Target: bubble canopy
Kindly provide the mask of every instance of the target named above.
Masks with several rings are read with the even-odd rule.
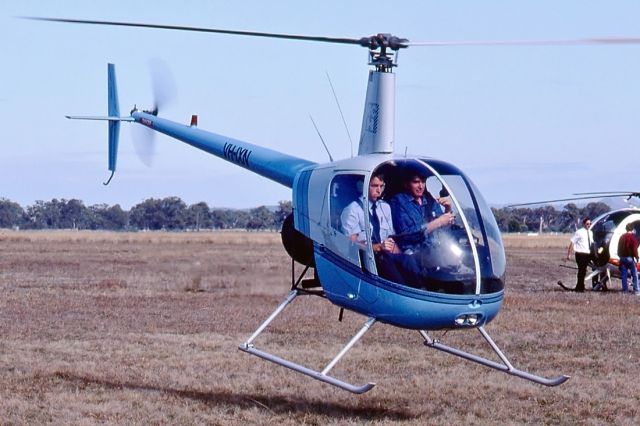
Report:
[[[386,280],[425,291],[452,294],[488,294],[503,291],[506,262],[500,233],[492,212],[473,183],[456,166],[434,159],[395,159],[382,163],[374,169],[365,185],[362,176],[353,175],[351,198],[356,194],[356,201],[342,200],[343,205],[369,205],[368,214],[363,214],[366,227],[359,233],[350,235],[352,240],[368,248],[371,260],[369,269]],[[348,187],[347,176],[341,175],[340,187]],[[348,224],[341,223],[342,232],[349,235]],[[341,218],[345,222],[347,216],[343,214]]]

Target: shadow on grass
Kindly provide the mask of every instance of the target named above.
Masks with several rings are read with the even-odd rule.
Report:
[[[328,401],[317,401],[249,393],[236,394],[223,390],[209,392],[185,389],[174,389],[145,384],[77,375],[67,372],[54,372],[51,377],[81,386],[94,385],[114,389],[127,389],[137,391],[149,391],[158,392],[181,399],[189,399],[201,402],[211,406],[219,406],[232,405],[242,409],[248,409],[260,407],[273,414],[285,414],[297,412],[306,413],[357,420],[410,420],[418,418],[419,414],[412,414],[404,410],[380,407],[384,403],[373,399],[369,405],[351,405],[335,403]]]

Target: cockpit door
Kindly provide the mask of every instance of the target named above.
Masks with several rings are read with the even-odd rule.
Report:
[[[425,162],[421,162],[433,175],[427,179],[427,188],[432,187],[434,191],[439,185],[438,195],[442,198],[449,198],[452,204],[451,208],[454,217],[454,221],[451,225],[448,234],[445,230],[440,237],[443,250],[450,250],[449,256],[458,257],[462,250],[461,243],[471,251],[473,266],[473,270],[475,277],[475,294],[479,294],[481,287],[481,277],[479,256],[476,244],[479,240],[472,234],[472,224],[476,225],[479,220],[476,210],[470,202],[468,190],[463,181],[450,177],[451,185],[435,169]],[[463,230],[467,240],[460,239],[460,234],[456,235],[452,232],[455,230]],[[456,194],[461,195],[460,201]],[[465,202],[464,207],[461,202]]]

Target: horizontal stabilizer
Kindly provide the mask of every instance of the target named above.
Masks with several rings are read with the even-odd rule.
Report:
[[[129,117],[107,116],[72,116],[66,115],[65,117],[69,119],[88,120],[92,120],[115,121],[122,121],[133,122],[135,121],[133,117],[127,116]]]

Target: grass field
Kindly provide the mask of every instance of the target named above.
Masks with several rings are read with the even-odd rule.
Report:
[[[558,388],[546,388],[423,347],[418,333],[377,324],[332,371],[335,375],[358,384],[372,380],[378,385],[368,394],[357,396],[310,379],[237,350],[237,345],[245,340],[285,296],[290,286],[290,262],[275,233],[184,233],[0,232],[0,424],[248,424],[311,425],[341,424],[637,424],[640,414],[640,360],[639,297],[622,295],[619,291],[578,294],[563,292],[554,284],[560,279],[573,285],[574,271],[559,266],[566,252],[567,236],[505,236],[508,261],[506,299],[501,313],[487,328],[516,367],[546,376],[568,374],[573,378]],[[306,298],[290,307],[259,339],[259,345],[281,355],[321,369],[365,320],[361,316],[347,312],[342,323],[338,322],[338,308],[319,298]],[[449,332],[442,341],[488,355],[476,331]]]

